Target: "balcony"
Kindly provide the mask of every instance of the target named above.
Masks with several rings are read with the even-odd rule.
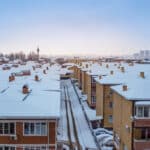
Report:
[[[135,150],[150,150],[150,140],[142,140],[144,139],[138,140],[134,139],[134,144],[133,145]]]
[[[92,90],[91,92],[91,96],[96,96],[96,91]]]
[[[139,118],[135,117],[134,120],[134,126],[137,127],[150,127],[150,118]]]
[[[91,83],[91,88],[95,88],[96,90],[96,83]]]

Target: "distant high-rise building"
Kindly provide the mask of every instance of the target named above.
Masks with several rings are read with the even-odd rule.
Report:
[[[133,54],[133,57],[136,59],[150,59],[150,50],[142,50],[138,53]]]

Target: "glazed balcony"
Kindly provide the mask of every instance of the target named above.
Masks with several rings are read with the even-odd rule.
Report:
[[[134,140],[134,144],[133,145],[135,150],[148,150],[150,147],[150,140],[138,139],[139,140],[135,139]]]

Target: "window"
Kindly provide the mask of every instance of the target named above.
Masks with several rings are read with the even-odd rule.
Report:
[[[96,83],[95,78],[93,77],[91,77],[91,81],[92,83]]]
[[[112,115],[109,115],[108,120],[109,123],[112,123],[113,122],[113,118]]]
[[[148,139],[146,140],[150,139],[150,128],[142,128],[141,131],[141,138],[144,139]]]
[[[27,146],[23,149],[26,150],[46,150],[46,146]]]
[[[91,102],[94,103],[96,103],[96,96],[92,96],[91,98]]]
[[[127,146],[124,144],[123,145],[123,150],[128,150]]]
[[[47,135],[47,124],[44,122],[39,122],[35,123],[25,122],[24,125],[24,135],[38,135],[43,136]]]
[[[137,117],[146,118],[150,117],[150,106],[137,106],[136,109],[136,115]]]
[[[111,102],[109,102],[109,108],[113,108],[113,103]]]
[[[137,107],[137,115],[138,117],[142,117],[143,115],[143,107]]]
[[[11,146],[0,146],[0,150],[16,150],[16,148]]]
[[[15,123],[0,123],[0,134],[5,135],[14,135],[15,133]]]
[[[144,117],[149,117],[149,107],[144,107]]]
[[[113,92],[110,88],[109,95],[112,96]]]

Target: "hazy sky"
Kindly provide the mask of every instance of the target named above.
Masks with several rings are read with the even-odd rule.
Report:
[[[89,54],[106,54],[104,55],[126,54],[135,52],[141,49],[150,49],[150,0],[0,0],[0,52],[11,52],[23,50],[23,51],[28,52],[32,50],[36,50],[38,44],[41,50],[41,53],[50,54],[80,54],[84,55]]]

